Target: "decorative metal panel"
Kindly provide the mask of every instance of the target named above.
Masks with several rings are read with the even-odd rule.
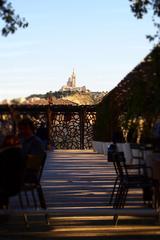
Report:
[[[64,106],[55,105],[39,106],[21,105],[19,106],[10,106],[12,107],[4,106],[0,106],[0,133],[6,135],[14,131],[16,133],[18,132],[17,125],[19,120],[26,117],[30,118],[34,123],[36,130],[41,126],[42,126],[48,129],[48,138],[50,145],[54,145],[55,149],[88,149],[92,147],[93,130],[93,126],[96,119],[96,115],[95,106]],[[7,127],[5,133],[4,130],[4,125],[8,126]]]

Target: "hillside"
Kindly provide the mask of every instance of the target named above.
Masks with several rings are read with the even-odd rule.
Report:
[[[33,94],[24,99],[24,97],[10,100],[4,99],[0,104],[24,104],[35,105],[33,104],[40,105],[47,105],[50,98],[50,102],[54,105],[76,105],[74,104],[81,105],[93,105],[99,103],[102,99],[107,93],[105,92],[92,92],[88,90],[84,92],[76,91],[59,91],[51,92],[51,91],[45,94]]]
[[[55,99],[63,99],[65,102],[66,100],[70,101],[79,105],[91,105],[99,103],[102,99],[107,93],[105,92],[92,92],[88,90],[89,91],[84,92],[74,91],[59,91],[51,92],[51,91],[43,95],[41,94],[35,94],[28,97],[26,99],[37,98],[45,99],[52,98],[54,103]]]
[[[64,97],[62,99],[71,101],[78,104],[79,105],[91,105],[95,104],[95,102],[92,96],[90,95],[92,94],[84,93],[80,93],[79,92],[75,93],[75,94]]]

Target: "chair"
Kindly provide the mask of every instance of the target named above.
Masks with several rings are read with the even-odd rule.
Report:
[[[158,189],[158,182],[152,178],[149,178],[146,173],[145,168],[144,169],[144,173],[142,174],[135,174],[135,172],[130,172],[126,165],[124,156],[123,152],[118,152],[114,154],[113,159],[114,164],[116,171],[118,175],[119,180],[119,184],[118,188],[114,202],[113,207],[116,208],[123,208],[125,205],[126,200],[129,189],[143,189],[147,188],[152,190],[154,192],[154,196],[156,196]],[[118,215],[114,216],[114,221],[116,225],[118,221]],[[154,203],[152,203],[154,208],[155,206],[156,208],[156,198]]]
[[[111,158],[115,169],[116,175],[116,177],[112,191],[109,201],[109,204],[111,204],[113,200],[114,194],[115,196],[116,187],[118,187],[119,186],[120,178],[118,171],[117,166],[114,160],[114,155],[116,152],[117,151],[113,152],[112,151],[112,156],[109,157]],[[139,174],[143,173],[142,172],[146,174],[147,173],[143,170],[147,168],[146,167],[144,163],[142,164],[138,163],[140,164],[125,164],[126,168],[131,171],[139,175]],[[123,154],[125,153],[120,153]],[[111,153],[110,154],[111,156]]]
[[[46,160],[47,155],[45,153],[38,171],[31,170],[27,170],[27,176],[24,180],[24,182],[20,192],[19,193],[19,199],[20,205],[22,209],[25,209],[25,206],[27,206],[27,208],[31,208],[31,202],[35,209],[38,209],[39,207],[45,210],[47,209],[46,203],[42,187],[41,186],[41,178]],[[27,227],[29,227],[29,224],[27,214],[24,214],[24,219]],[[47,223],[48,225],[49,223],[48,219],[48,215],[46,212],[45,214],[45,219]],[[23,195],[25,198],[25,202],[24,204]],[[38,203],[39,201],[39,205]]]

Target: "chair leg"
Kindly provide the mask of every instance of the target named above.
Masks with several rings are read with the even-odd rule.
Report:
[[[42,188],[40,185],[37,187],[37,191],[38,195],[41,208],[46,209],[46,204],[43,192]]]
[[[121,199],[120,208],[124,208],[127,196],[128,192],[128,189],[125,185],[124,188],[123,195]]]
[[[24,191],[25,196],[27,205],[29,208],[30,206],[29,198],[27,192],[28,191]]]
[[[121,201],[121,198],[123,194],[123,186],[121,182],[120,182],[117,190],[116,197],[115,196],[113,207],[115,208],[119,208],[119,205]]]
[[[37,191],[38,195],[41,208],[46,209],[47,209],[46,204],[45,198],[43,192],[41,185],[40,184],[37,188]],[[49,222],[48,215],[49,214],[45,213],[45,220],[48,226],[50,223]]]
[[[24,208],[23,201],[22,200],[21,191],[18,195],[19,201],[21,208]]]
[[[112,190],[111,196],[109,202],[109,204],[111,204],[115,193],[115,188],[116,190],[117,183],[119,179],[117,176],[116,178],[113,189]]]
[[[118,222],[118,215],[114,215],[113,220],[115,226],[117,226]]]
[[[28,217],[26,213],[24,213],[23,216],[26,227],[27,228],[31,227],[30,226],[28,219]],[[18,195],[19,200],[21,208],[24,209],[24,206],[22,198],[21,191]]]
[[[26,213],[24,213],[23,218],[24,216],[24,220],[26,227],[26,228],[30,228],[30,223],[29,225],[28,217]]]
[[[116,196],[114,204],[114,207],[117,209],[123,208],[125,204],[126,196],[127,198],[128,189],[121,183],[119,186]],[[113,219],[114,225],[117,225],[118,223],[118,215],[114,215]]]
[[[119,204],[121,200],[122,192],[123,189],[122,188],[121,181],[120,183],[117,190],[116,196],[114,202],[113,207],[117,209],[119,208]],[[118,215],[114,215],[113,218],[114,225],[117,225],[118,221]]]
[[[160,205],[159,203],[160,199],[159,195],[160,193],[159,188],[159,184],[157,183],[155,183],[155,185],[153,189],[153,199],[152,197],[153,201],[153,208],[158,209]]]
[[[36,197],[35,196],[34,190],[35,189],[31,190],[32,197],[34,204],[35,209],[37,209],[38,206],[37,205]]]

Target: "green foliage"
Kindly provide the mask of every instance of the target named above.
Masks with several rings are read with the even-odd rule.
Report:
[[[107,121],[109,116],[109,112],[108,110],[109,108],[107,104],[109,102],[105,102],[104,104],[104,100],[103,102],[98,105],[97,104],[96,113],[97,113],[96,116],[96,121],[94,127],[94,140],[99,141],[107,141],[109,137],[108,138],[107,129],[108,131],[107,126]]]
[[[7,35],[11,33],[11,34],[15,33],[15,31],[19,28],[26,28],[28,26],[28,22],[26,22],[25,18],[21,18],[20,16],[15,13],[15,11],[12,6],[11,2],[8,2],[8,0],[0,0],[0,17],[4,23],[4,27],[2,27],[1,32],[3,36],[9,36]]]
[[[129,118],[133,118],[139,116],[145,117],[150,115],[155,116],[157,116],[160,112],[160,93],[159,95],[160,89],[160,46],[157,46],[152,52],[148,58],[146,58],[145,62],[138,68],[134,76],[134,80],[130,86],[130,91],[128,92],[127,105],[128,105],[127,110],[128,116]]]
[[[96,122],[94,128],[94,139],[97,141],[111,141],[114,133],[117,132],[115,133],[119,132],[119,127],[120,127],[118,119],[118,116],[117,105],[112,97],[112,93],[110,93],[103,98],[102,102],[97,105],[97,113]]]
[[[143,142],[148,141],[151,137],[152,128],[157,119],[160,115],[160,49],[160,45],[156,46],[152,52],[146,57],[144,61],[140,64],[119,83],[103,100],[98,106],[97,113],[97,118],[95,126],[95,140],[100,141],[106,141],[111,140],[112,135],[122,129],[126,131],[126,136],[130,129],[130,135],[129,140],[135,142],[140,139],[140,135],[143,134],[141,138]]]
[[[160,19],[160,0],[128,0],[131,2],[130,7],[131,7],[131,11],[133,12],[135,17],[139,19],[142,19],[145,14],[148,14],[148,12],[152,12],[152,17],[153,25],[155,26],[156,30],[155,34],[153,36],[149,35],[145,36],[151,41],[157,39],[159,43],[160,39],[160,23],[159,25]]]

